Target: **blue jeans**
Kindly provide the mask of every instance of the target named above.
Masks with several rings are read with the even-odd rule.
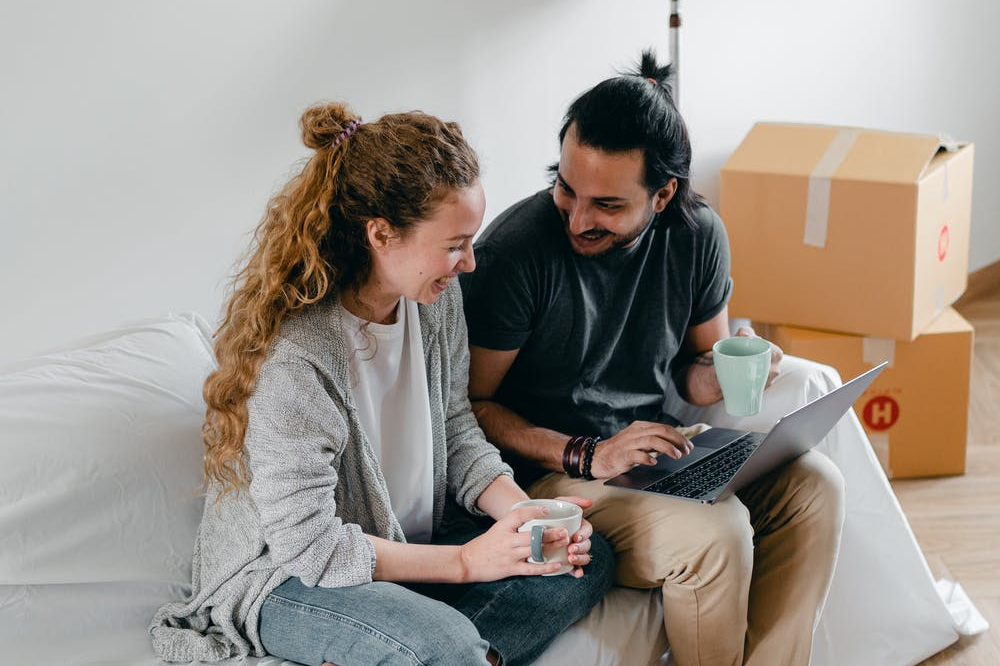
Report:
[[[584,569],[586,576],[513,577],[487,583],[460,585],[403,585],[381,581],[343,588],[305,587],[298,578],[290,578],[272,592],[261,607],[259,633],[263,647],[271,655],[310,666],[317,666],[325,661],[341,666],[487,666],[486,654],[491,646],[502,656],[504,666],[525,666],[537,658],[560,633],[587,614],[613,585],[615,568],[614,551],[605,539],[596,534],[592,538],[593,562]],[[479,534],[460,535],[465,542]],[[451,535],[446,542],[463,542]]]

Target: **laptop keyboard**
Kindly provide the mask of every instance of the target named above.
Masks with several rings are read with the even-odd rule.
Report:
[[[759,445],[763,437],[758,433],[748,433],[735,440],[723,449],[701,460],[696,463],[649,486],[644,490],[693,499],[698,499],[707,493],[728,482]]]

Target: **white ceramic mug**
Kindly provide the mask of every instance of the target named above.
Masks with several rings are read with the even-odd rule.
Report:
[[[535,563],[561,562],[562,566],[558,571],[544,575],[559,575],[569,573],[574,567],[569,561],[568,546],[542,548],[542,540],[545,529],[554,528],[564,528],[570,538],[580,529],[582,522],[582,508],[568,501],[551,499],[532,499],[519,502],[513,505],[512,509],[528,506],[543,506],[549,509],[548,515],[527,521],[518,528],[519,532],[531,532],[531,556],[528,561]]]

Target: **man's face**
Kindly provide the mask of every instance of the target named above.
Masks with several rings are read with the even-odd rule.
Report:
[[[651,196],[643,183],[644,161],[642,151],[610,152],[579,144],[574,126],[570,126],[564,139],[555,183],[552,190],[553,199],[562,216],[572,249],[581,256],[598,256],[616,248],[629,246],[650,223],[654,214],[663,210],[676,188],[676,180],[672,178],[669,183]]]

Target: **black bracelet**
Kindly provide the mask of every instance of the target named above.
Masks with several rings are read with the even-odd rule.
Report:
[[[587,438],[587,445],[584,457],[582,474],[585,479],[589,480],[593,480],[596,478],[592,475],[591,470],[594,453],[601,438],[599,437],[594,437],[590,438]]]

